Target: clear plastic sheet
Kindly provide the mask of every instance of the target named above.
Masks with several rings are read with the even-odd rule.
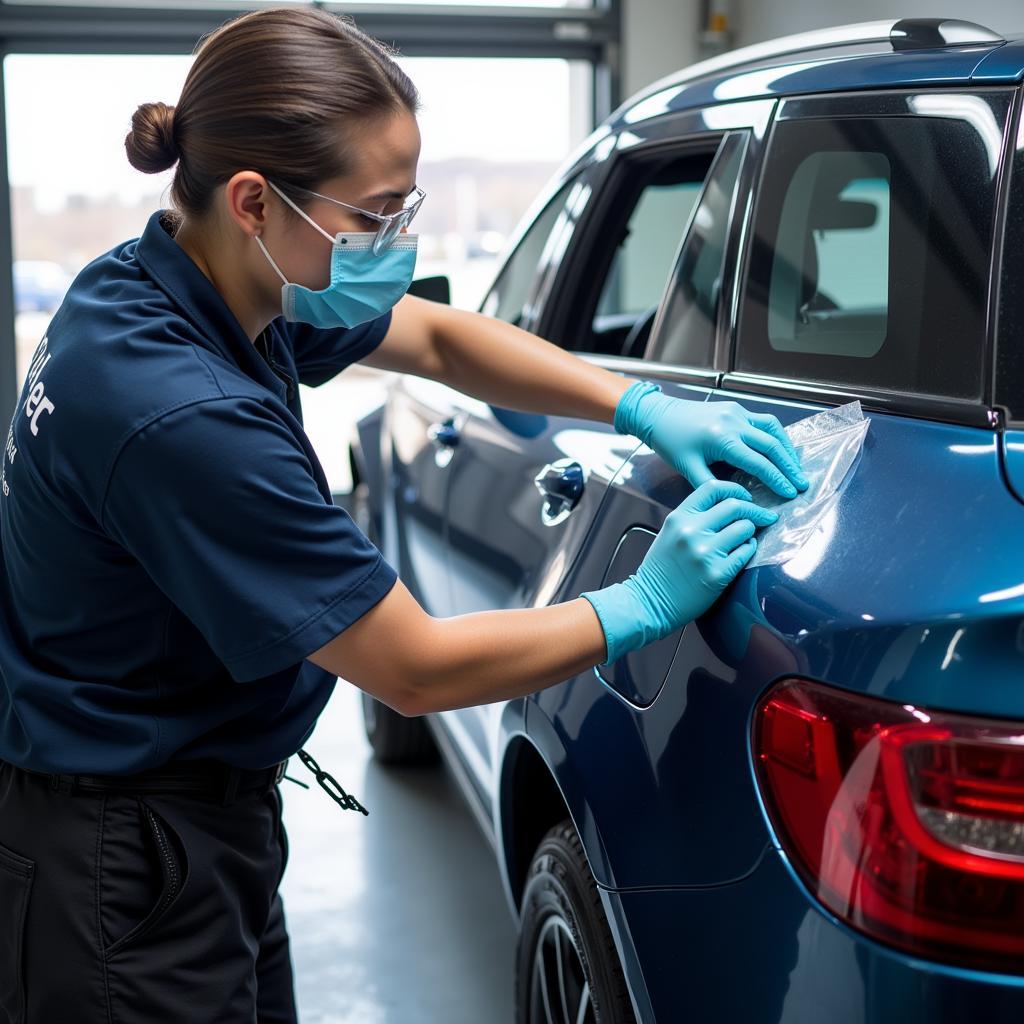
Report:
[[[815,532],[825,515],[833,508],[853,474],[853,467],[861,451],[869,422],[863,415],[859,400],[801,419],[785,428],[800,457],[802,469],[809,483],[807,490],[790,499],[782,498],[754,477],[744,474],[735,479],[750,492],[756,504],[777,510],[780,520],[759,532],[757,550],[745,568],[785,562],[794,557]]]

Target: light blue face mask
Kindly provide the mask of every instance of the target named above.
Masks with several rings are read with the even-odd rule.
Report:
[[[406,232],[399,233],[387,248],[376,255],[371,250],[376,232],[340,232],[333,238],[275,186],[269,183],[293,209],[332,242],[330,282],[324,289],[316,290],[288,281],[266,249],[258,235],[254,236],[264,254],[282,280],[282,310],[286,320],[309,323],[319,327],[352,327],[377,317],[390,310],[408,289],[414,272],[418,234]]]

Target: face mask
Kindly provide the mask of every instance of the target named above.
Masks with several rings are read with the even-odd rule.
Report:
[[[389,247],[374,255],[371,246],[376,232],[340,232],[333,238],[271,183],[272,187],[306,220],[332,242],[330,282],[324,289],[314,290],[297,283],[288,282],[257,235],[255,239],[282,281],[282,310],[286,320],[305,322],[320,327],[353,327],[381,315],[394,306],[410,285],[415,266],[418,235],[406,232],[396,235]]]

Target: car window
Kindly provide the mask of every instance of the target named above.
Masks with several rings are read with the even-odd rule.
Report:
[[[776,123],[770,139],[758,199],[739,325],[737,369],[791,378],[969,399],[981,397],[988,280],[1001,116],[981,98],[962,95],[931,108],[964,111],[964,116],[904,116],[795,119]]]
[[[571,192],[577,186],[575,180],[569,180],[551,199],[524,234],[503,266],[494,284],[479,309],[482,313],[519,326],[524,318],[547,244],[560,220]]]
[[[686,225],[703,185],[700,180],[683,180],[648,185],[641,195],[626,227],[623,239],[616,249],[595,310],[595,318],[624,313],[642,313],[660,299],[679,240],[681,225]]]
[[[720,140],[707,140],[699,151],[689,147],[685,151],[627,154],[606,187],[608,191],[599,198],[601,213],[585,254],[568,345],[578,351],[639,357],[642,353],[677,254]]]
[[[663,313],[654,327],[646,358],[698,368],[712,367],[722,272],[734,195],[747,139],[746,133],[736,133],[726,138],[704,185],[696,211],[690,221],[677,264],[672,288]]]
[[[892,170],[884,152],[816,152],[806,157],[798,166],[786,191],[771,264],[768,303],[768,340],[773,350],[833,355],[862,359],[877,355],[888,332],[889,206]]]

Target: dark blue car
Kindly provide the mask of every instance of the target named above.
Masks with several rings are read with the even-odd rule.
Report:
[[[787,424],[857,399],[870,423],[854,473],[815,533],[789,561],[746,569],[709,612],[674,635],[521,700],[408,719],[365,697],[367,732],[381,760],[419,760],[439,746],[493,844],[520,935],[517,990],[521,1024],[627,1021],[862,1024],[1024,1020],[1024,89],[1024,43],[960,21],[901,20],[812,33],[732,53],[659,81],[623,105],[570,157],[527,217],[482,308],[625,376],[658,381],[666,394],[698,402],[736,401]],[[427,379],[403,376],[380,409],[360,421],[353,456],[362,522],[424,608],[435,616],[551,604],[628,577],[691,486],[648,448],[607,424],[504,410]]]

